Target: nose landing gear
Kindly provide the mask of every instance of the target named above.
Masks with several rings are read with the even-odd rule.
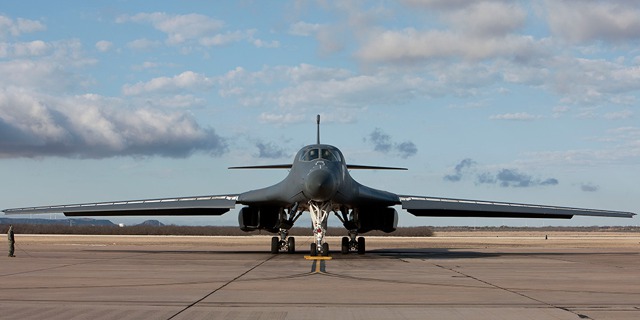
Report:
[[[333,206],[331,202],[322,202],[310,201],[309,206],[310,216],[311,216],[315,242],[310,245],[310,255],[315,256],[320,255],[325,256],[329,256],[329,245],[325,242],[324,238],[326,234],[328,216]]]

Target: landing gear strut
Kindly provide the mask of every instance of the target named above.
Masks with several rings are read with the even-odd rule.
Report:
[[[289,253],[295,253],[295,237],[288,237],[288,231],[302,214],[302,212],[298,212],[298,202],[293,207],[288,210],[288,214],[283,208],[280,213],[279,226],[279,237],[272,237],[271,244],[271,253],[276,254],[281,251],[285,251]]]
[[[275,237],[277,236],[272,237],[271,242],[271,254],[278,254],[282,249],[288,253],[295,253],[295,237],[287,237],[288,230],[284,229],[280,229],[280,237]]]
[[[348,211],[350,210],[344,206],[341,210],[342,216],[338,215],[338,213],[334,212],[338,218],[349,231],[348,237],[342,237],[341,248],[341,254],[347,254],[351,251],[357,251],[359,255],[365,253],[365,237],[357,237],[358,233],[359,224],[357,215],[359,213],[355,210]]]
[[[347,254],[351,251],[357,251],[358,254],[364,254],[366,249],[365,246],[365,237],[358,237],[356,240],[357,233],[352,229],[349,233],[349,237],[342,237],[341,254]]]
[[[331,202],[323,202],[309,201],[309,208],[315,240],[310,247],[310,255],[315,256],[319,254],[323,256],[329,256],[329,245],[324,240],[326,233],[328,216],[333,206]]]

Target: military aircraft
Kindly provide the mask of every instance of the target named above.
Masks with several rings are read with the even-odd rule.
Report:
[[[365,238],[357,236],[373,230],[392,232],[397,228],[398,213],[392,206],[399,205],[410,213],[417,216],[529,218],[548,218],[571,219],[574,215],[591,216],[622,217],[631,218],[636,214],[629,212],[485,201],[401,195],[365,186],[354,180],[350,174],[350,169],[403,170],[407,168],[370,166],[347,164],[341,151],[333,146],[320,143],[320,115],[317,119],[317,143],[301,148],[291,164],[232,167],[228,169],[290,169],[288,175],[280,182],[272,186],[237,194],[107,202],[20,208],[2,210],[7,214],[63,213],[67,216],[126,216],[193,215],[222,215],[239,204],[243,205],[238,216],[239,226],[243,231],[264,230],[279,235],[271,238],[271,252],[275,254],[281,251],[295,252],[295,238],[288,236],[288,232],[303,213],[310,212],[314,241],[309,247],[312,256],[329,254],[329,246],[325,239],[328,218],[332,212],[343,224],[349,235],[342,238],[341,252],[346,254],[352,251],[365,254]]]

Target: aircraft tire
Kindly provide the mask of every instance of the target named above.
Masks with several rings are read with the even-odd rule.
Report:
[[[323,246],[322,255],[325,256],[329,256],[329,244],[325,242],[324,244],[323,242],[322,248]]]
[[[358,254],[362,255],[363,254],[364,254],[366,249],[365,248],[365,239],[364,237],[360,237],[357,239],[358,243]]]
[[[277,254],[279,251],[279,238],[277,237],[272,237],[271,242],[271,253],[273,254]]]
[[[317,256],[317,247],[315,243],[311,243],[310,248],[310,255],[313,256]]]
[[[344,254],[348,254],[349,252],[349,239],[348,237],[344,237],[342,238],[341,249],[341,253]]]
[[[287,240],[288,249],[288,253],[292,254],[295,253],[295,238],[293,237],[289,237]]]

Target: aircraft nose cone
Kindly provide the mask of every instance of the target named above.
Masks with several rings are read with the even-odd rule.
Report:
[[[305,187],[306,191],[305,193],[311,200],[320,201],[327,201],[334,195],[337,190],[337,185],[336,180],[330,172],[323,170],[312,170],[307,176],[305,180]]]

